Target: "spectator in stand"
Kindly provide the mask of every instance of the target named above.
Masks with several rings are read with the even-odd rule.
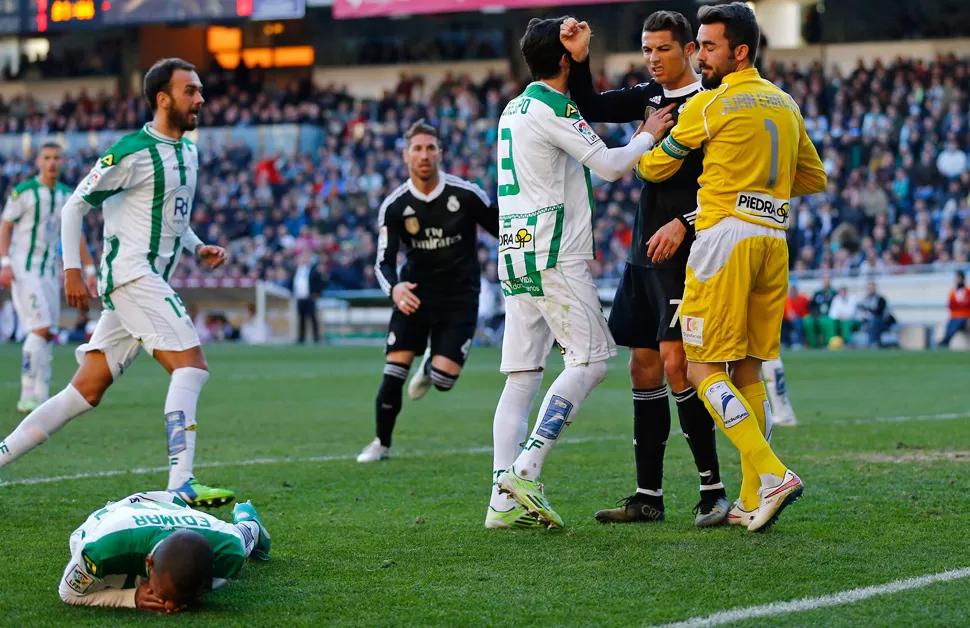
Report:
[[[297,342],[302,345],[305,341],[307,324],[311,325],[314,345],[319,342],[319,332],[316,303],[325,287],[324,279],[317,271],[312,263],[311,254],[307,251],[302,251],[299,256],[297,265],[290,281],[290,289],[296,301],[299,320]]]
[[[831,287],[831,279],[829,275],[823,275],[820,289],[816,291],[809,306],[809,315],[803,319],[804,332],[808,347],[827,346],[828,342],[836,333],[836,325],[830,315],[830,309],[837,292]]]
[[[868,280],[867,285],[867,294],[859,304],[859,311],[864,327],[868,334],[868,347],[883,348],[882,334],[895,322],[889,312],[887,300],[878,293],[875,280]]]
[[[859,328],[857,317],[858,301],[849,294],[847,287],[841,286],[838,290],[829,307],[829,316],[834,324],[834,336],[839,336],[845,341],[851,340],[852,334]]]
[[[786,299],[784,317],[782,327],[782,344],[786,347],[792,347],[802,348],[804,344],[804,332],[803,319],[808,318],[810,302],[807,297],[799,291],[796,283],[791,281],[788,295]]]
[[[970,292],[965,284],[965,273],[957,270],[956,277],[956,284],[950,293],[948,303],[950,317],[946,327],[945,335],[940,343],[941,347],[948,347],[953,337],[960,331],[970,331]]]

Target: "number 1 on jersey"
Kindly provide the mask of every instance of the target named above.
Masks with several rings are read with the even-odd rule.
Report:
[[[771,157],[769,179],[766,186],[769,190],[774,188],[778,174],[779,144],[779,135],[777,125],[773,120],[766,118],[764,121],[766,129],[770,136],[771,153]]]
[[[500,131],[500,142],[508,142],[508,158],[504,157],[500,159],[500,169],[511,172],[512,184],[503,184],[498,187],[498,197],[517,195],[520,191],[514,165],[513,156],[511,128],[502,128]]]

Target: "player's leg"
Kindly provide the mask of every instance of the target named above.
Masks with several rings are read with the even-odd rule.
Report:
[[[417,371],[412,377],[408,385],[408,394],[410,399],[419,400],[433,387],[443,392],[450,391],[456,384],[473,342],[478,321],[477,310],[477,303],[440,306],[431,316],[430,342]]]
[[[395,307],[391,317],[385,347],[386,360],[383,370],[383,375],[375,401],[375,416],[376,436],[362,451],[356,459],[361,463],[380,461],[388,458],[391,445],[393,431],[402,406],[403,390],[414,356],[424,350],[427,344],[429,329],[426,312],[420,310],[408,316]]]
[[[550,387],[540,407],[539,416],[525,448],[508,471],[499,478],[499,488],[510,492],[514,498],[542,521],[553,527],[562,527],[562,518],[550,508],[538,483],[544,461],[557,442],[563,431],[575,418],[582,403],[594,388],[606,378],[607,360],[616,354],[616,348],[600,306],[598,292],[587,264],[583,261],[569,261],[541,272],[541,294],[531,293],[532,301],[540,311],[563,351],[565,368]]]
[[[234,526],[243,543],[245,555],[263,561],[269,560],[269,555],[271,547],[271,538],[255,508],[249,500],[243,503],[237,503],[233,510],[232,517]]]
[[[125,331],[116,313],[112,311],[104,311],[89,343],[79,346],[75,354],[80,366],[71,382],[65,389],[42,404],[21,422],[14,432],[0,443],[0,467],[5,466],[44,442],[72,419],[88,411],[98,404],[109,386],[121,375],[137,354],[139,346]]]
[[[553,335],[541,314],[528,295],[507,296],[505,331],[503,341],[501,371],[508,376],[495,411],[493,422],[493,465],[491,497],[485,523],[486,528],[532,527],[540,525],[538,520],[508,494],[499,492],[497,482],[516,460],[528,435],[529,415],[540,390],[545,362],[553,342]]]
[[[616,343],[631,348],[630,369],[634,413],[633,438],[637,488],[633,494],[619,501],[615,507],[597,511],[594,516],[600,522],[607,523],[663,521],[664,509],[662,493],[663,457],[670,430],[671,419],[658,342],[657,331],[661,324],[655,304],[650,301],[648,270],[628,264],[620,280],[612,305],[608,322],[609,329]]]
[[[797,425],[797,420],[787,392],[785,372],[783,363],[780,357],[776,360],[767,360],[762,365],[762,373],[771,407],[772,424],[778,426],[792,427]]]
[[[17,408],[22,414],[31,412],[47,399],[50,373],[50,328],[56,322],[51,317],[48,296],[43,289],[44,279],[34,274],[23,274],[12,284],[12,298],[18,318],[23,329],[27,330],[22,348],[21,393]]]
[[[199,338],[188,312],[177,293],[159,276],[151,275],[137,279],[114,290],[111,295],[111,302],[125,329],[171,376],[162,419],[166,428],[169,475],[167,490],[176,494],[191,506],[214,507],[229,503],[235,498],[232,491],[203,485],[193,476],[197,434],[197,409],[199,396],[209,376],[208,367]]]

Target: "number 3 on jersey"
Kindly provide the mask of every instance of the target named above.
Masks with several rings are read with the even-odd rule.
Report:
[[[498,150],[502,151],[507,141],[508,149],[508,157],[502,157],[500,160],[500,166],[501,170],[499,174],[500,178],[502,177],[502,171],[508,171],[511,175],[512,182],[508,184],[501,184],[498,188],[498,196],[500,197],[517,195],[520,191],[514,164],[513,157],[512,138],[511,129],[507,128],[500,128],[500,140]]]

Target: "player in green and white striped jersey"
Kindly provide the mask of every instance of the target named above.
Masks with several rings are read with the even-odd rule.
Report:
[[[609,150],[583,118],[577,105],[566,96],[571,58],[560,38],[560,28],[565,19],[531,19],[520,47],[535,82],[505,107],[498,126],[499,273],[506,301],[506,321],[501,370],[508,375],[494,418],[493,488],[485,527],[496,528],[542,525],[561,528],[564,522],[550,506],[538,481],[544,460],[589,393],[606,377],[606,362],[616,351],[587,262],[594,258],[593,222],[593,194],[590,171],[611,182],[623,177],[673,124],[669,109],[663,109],[650,116],[628,145]],[[554,340],[560,345],[566,367],[548,390],[531,436],[526,438],[529,412],[540,389],[545,362]]]
[[[10,289],[20,329],[26,331],[22,354],[21,395],[16,409],[23,413],[30,413],[48,398],[52,359],[52,339],[59,325],[60,309],[60,292],[57,274],[58,237],[61,209],[73,191],[59,180],[62,164],[62,152],[58,143],[43,143],[38,152],[36,162],[38,174],[17,185],[7,200],[0,225],[0,286]],[[94,265],[85,243],[80,246],[86,272],[91,279],[94,273]]]
[[[126,607],[166,613],[178,612],[193,602],[206,591],[219,588],[238,573],[247,557],[268,561],[272,540],[250,502],[237,504],[233,512],[233,524],[192,509],[180,498],[168,492],[141,492],[108,504],[90,515],[71,535],[69,545],[71,556],[59,585],[59,595],[65,603],[80,606]]]
[[[104,213],[104,247],[98,288],[105,307],[91,340],[75,351],[80,367],[69,386],[39,407],[0,445],[0,468],[42,443],[71,419],[97,406],[109,386],[121,376],[143,347],[172,375],[164,411],[170,470],[168,488],[193,506],[219,506],[233,501],[232,491],[204,486],[193,477],[197,401],[209,374],[197,332],[184,305],[167,282],[184,248],[215,269],[225,261],[225,249],[203,244],[189,226],[198,173],[198,150],[183,134],[196,128],[203,100],[201,83],[192,65],[179,59],[165,59],[155,64],[145,76],[143,91],[156,117],[140,131],[125,136],[108,150],[62,209],[62,243],[65,271],[65,292],[69,305],[86,310],[89,295],[81,277],[79,242],[83,217],[91,208],[101,205]]]

